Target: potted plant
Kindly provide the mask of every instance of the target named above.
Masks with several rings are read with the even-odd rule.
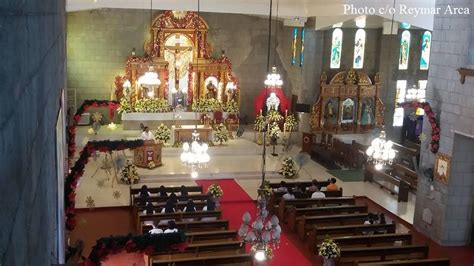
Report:
[[[319,256],[323,257],[324,261],[324,266],[334,266],[335,264],[335,260],[340,257],[340,249],[338,245],[331,239],[327,238],[321,244],[319,250]]]
[[[256,118],[255,122],[254,123],[254,128],[256,135],[256,143],[260,145],[262,144],[263,140],[263,132],[265,129],[265,117],[261,114],[259,114]]]
[[[290,157],[283,159],[282,167],[279,171],[279,174],[283,175],[286,178],[295,178],[296,176],[297,171],[296,168],[296,162]]]
[[[168,143],[167,142],[169,139],[170,141],[171,131],[167,126],[162,123],[161,123],[159,127],[155,130],[154,135],[156,141],[164,143]]]
[[[214,139],[215,141],[220,143],[220,145],[222,145],[229,140],[229,133],[226,127],[226,126],[221,123],[221,124],[217,126],[215,131],[214,134]]]
[[[126,164],[120,173],[120,180],[127,184],[136,184],[138,183],[140,178],[137,171],[136,166],[129,160],[127,160]]]
[[[211,195],[215,201],[216,207],[217,209],[220,205],[220,199],[223,195],[223,191],[221,187],[219,185],[215,184],[211,184],[208,188],[207,193]]]

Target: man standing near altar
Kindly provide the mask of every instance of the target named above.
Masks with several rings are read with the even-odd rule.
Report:
[[[152,132],[150,131],[148,126],[145,126],[143,131],[141,135],[142,139],[146,141],[149,140],[154,140],[154,136]]]

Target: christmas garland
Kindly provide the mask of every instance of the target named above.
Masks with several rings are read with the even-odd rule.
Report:
[[[105,140],[103,141],[89,141],[80,153],[79,158],[71,169],[69,173],[66,177],[64,186],[65,190],[65,203],[66,225],[66,230],[72,231],[75,227],[75,201],[77,184],[84,173],[85,166],[88,162],[90,156],[97,151],[104,152],[108,152],[127,149],[131,149],[144,145],[144,140],[123,140],[113,141]]]
[[[422,108],[424,111],[429,120],[429,122],[431,126],[431,149],[430,147],[431,152],[435,154],[437,153],[439,148],[440,134],[441,130],[439,122],[429,103],[425,102],[418,102],[414,101],[412,102],[408,102],[400,104],[402,108],[414,108],[415,110],[418,108]]]
[[[130,253],[142,252],[149,255],[155,252],[159,252],[171,249],[177,249],[183,251],[186,246],[185,242],[186,238],[184,232],[177,232],[179,233],[157,234],[149,234],[134,236],[130,234],[126,236],[113,236],[102,238],[96,241],[96,245],[92,247],[91,253],[83,265],[88,266],[99,266],[103,260],[104,260],[110,255],[119,253],[123,251]]]
[[[85,100],[76,112],[73,118],[73,125],[68,127],[67,133],[68,135],[68,158],[71,159],[73,158],[76,150],[75,135],[76,137],[76,127],[79,122],[81,118],[81,115],[89,109],[93,107],[93,108],[104,107],[109,107],[109,117],[111,121],[114,116],[114,111],[120,106],[119,102],[115,101],[101,100]],[[70,161],[71,164],[71,160]]]

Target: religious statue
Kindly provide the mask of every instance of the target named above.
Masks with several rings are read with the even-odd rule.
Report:
[[[325,118],[334,118],[335,116],[335,109],[333,104],[331,100],[329,100],[326,105],[325,112]]]
[[[349,99],[344,100],[342,104],[343,105],[342,116],[342,122],[352,122],[354,119],[354,102],[352,99],[348,98]]]
[[[181,91],[183,90],[179,89],[176,93],[173,93],[173,106],[176,107],[180,106],[182,107],[186,107],[186,94]]]
[[[235,100],[235,90],[230,88],[229,88],[227,89],[226,90],[226,102],[228,102],[232,100],[236,101]]]
[[[367,102],[364,106],[361,119],[361,125],[372,125],[373,123],[373,110],[370,102]]]
[[[269,96],[266,101],[267,111],[273,110],[278,111],[279,111],[279,107],[280,101],[279,99],[273,91]]]
[[[213,84],[211,80],[209,80],[207,85],[206,88],[207,91],[206,96],[207,99],[216,99],[217,97],[217,89],[215,85]]]

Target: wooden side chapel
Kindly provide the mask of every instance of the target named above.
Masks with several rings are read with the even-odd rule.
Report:
[[[379,73],[376,74],[373,82],[366,73],[350,69],[352,70],[339,72],[327,83],[328,76],[324,71],[320,79],[320,95],[312,108],[311,117],[311,131],[314,133],[322,132],[345,133],[362,133],[377,127],[381,127],[383,124],[384,105],[380,98],[381,88],[380,77]]]
[[[147,97],[146,88],[139,87],[138,78],[152,67],[158,73],[161,84],[152,90],[154,97],[167,99],[171,103],[173,99],[172,94],[179,91],[185,93],[187,105],[191,105],[198,98],[214,98],[220,102],[224,103],[232,99],[240,104],[240,91],[239,80],[232,74],[232,65],[230,59],[222,52],[219,58],[212,58],[212,47],[207,40],[209,27],[206,21],[195,12],[177,11],[165,11],[154,19],[151,25],[151,41],[145,44],[145,56],[132,56],[128,58],[125,70],[125,76],[120,77],[121,82],[129,80],[132,87],[130,98],[132,106],[137,99]],[[116,82],[116,86],[120,88],[120,82]]]

